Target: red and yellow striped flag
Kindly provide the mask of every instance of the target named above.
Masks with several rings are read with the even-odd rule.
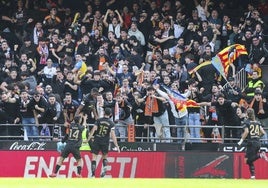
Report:
[[[225,76],[228,72],[228,69],[230,64],[234,62],[240,55],[246,55],[248,54],[246,49],[244,45],[239,44],[235,44],[230,46],[229,46],[225,48],[216,55],[220,58],[220,59],[222,63],[224,70]]]

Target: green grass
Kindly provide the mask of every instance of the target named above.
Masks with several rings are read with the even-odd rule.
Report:
[[[104,178],[102,179],[98,178],[92,179],[84,178],[80,179],[70,178],[69,179],[57,178],[53,179],[49,178],[0,178],[0,188],[62,188],[124,188],[188,188],[233,188],[231,187],[240,188],[264,188],[268,187],[268,180],[263,180],[225,179],[142,179],[112,178]]]

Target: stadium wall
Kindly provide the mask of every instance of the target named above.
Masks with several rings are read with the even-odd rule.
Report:
[[[190,144],[186,147],[187,151],[181,151],[173,148],[180,148],[177,144],[127,143],[120,143],[123,152],[119,153],[111,151],[108,159],[109,163],[107,177],[120,178],[250,178],[248,167],[244,162],[244,147],[239,147],[229,144],[222,144],[218,145],[214,144],[203,144],[203,148],[197,144]],[[59,155],[56,149],[54,142],[39,142],[12,141],[8,142],[0,142],[0,154],[1,158],[0,167],[1,165],[0,177],[27,177],[32,178],[41,177],[45,177],[53,171]],[[59,177],[64,178],[74,177],[76,170],[76,163],[74,158],[71,156],[64,161],[59,173]],[[256,179],[268,179],[268,163],[261,159],[255,163]],[[82,173],[83,177],[90,177],[91,173],[91,155],[90,151],[82,151],[83,167]],[[102,163],[100,155],[97,160],[97,174],[100,174]],[[267,151],[267,146],[261,148]]]

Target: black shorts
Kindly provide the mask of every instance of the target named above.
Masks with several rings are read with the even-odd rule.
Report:
[[[102,151],[103,156],[104,155],[108,153],[109,143],[110,142],[105,142],[95,139],[93,143],[92,144],[91,149],[91,153],[98,155],[100,151],[101,153]]]
[[[250,140],[249,142],[248,140],[246,154],[246,158],[250,159],[255,158],[259,151],[261,144],[259,140]]]
[[[61,155],[63,158],[67,158],[70,153],[73,155],[76,160],[77,160],[81,159],[80,148],[80,147],[69,145],[67,144],[61,154]]]

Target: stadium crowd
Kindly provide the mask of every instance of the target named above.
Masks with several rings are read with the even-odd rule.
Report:
[[[262,81],[262,70],[260,65],[268,65],[267,29],[268,17],[268,3],[264,0],[134,0],[4,0],[0,0],[0,25],[0,87],[1,91],[0,118],[0,131],[1,139],[23,139],[22,134],[25,140],[48,139],[39,136],[51,136],[56,140],[68,131],[68,126],[75,116],[81,115],[84,124],[93,124],[98,117],[103,117],[105,106],[113,109],[113,119],[116,124],[116,133],[122,143],[127,140],[127,125],[136,124],[136,141],[147,141],[147,135],[151,135],[155,141],[182,142],[184,139],[170,139],[187,137],[193,142],[201,142],[201,138],[225,137],[230,138],[240,138],[242,129],[226,128],[225,135],[221,135],[221,129],[202,126],[207,125],[241,126],[247,107],[251,107],[255,110],[257,118],[266,126],[268,125],[268,107],[264,93],[266,84]],[[208,62],[221,50],[233,44],[245,45],[248,55],[240,55],[230,66],[226,79]],[[242,69],[247,71],[247,85],[244,89],[239,87],[236,75]],[[188,125],[186,131],[184,125]]]

